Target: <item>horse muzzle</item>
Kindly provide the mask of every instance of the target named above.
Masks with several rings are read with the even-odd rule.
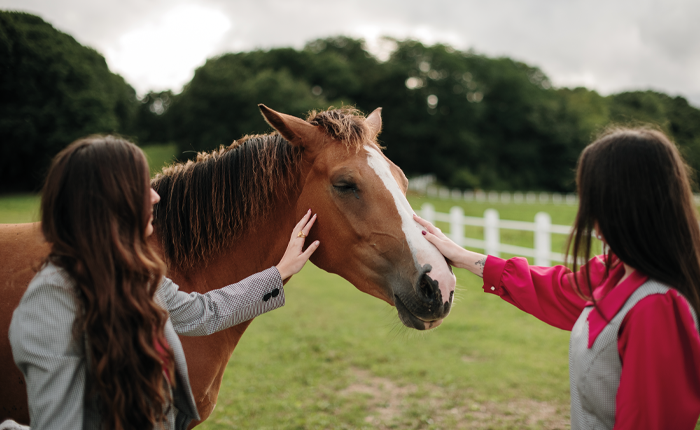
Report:
[[[454,290],[451,291],[449,296],[444,300],[438,282],[430,277],[427,273],[423,273],[419,278],[417,283],[411,291],[404,292],[394,291],[394,302],[397,309],[399,318],[406,327],[413,328],[419,330],[427,330],[438,326],[449,313],[453,302]]]

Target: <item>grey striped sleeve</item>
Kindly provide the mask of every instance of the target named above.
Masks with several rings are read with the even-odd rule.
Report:
[[[158,293],[165,304],[176,332],[181,335],[194,336],[208,335],[233,326],[285,305],[285,296],[281,277],[276,267],[272,267],[261,272],[255,274],[237,283],[203,294],[193,292],[189,294],[179,291],[179,287],[168,278],[164,278],[159,287]]]
[[[13,316],[9,334],[14,359],[16,364],[25,376],[32,430],[50,429],[55,430],[83,429],[86,371],[82,343],[75,340],[72,331],[78,305],[73,292],[73,283],[64,277],[65,273],[49,265],[40,271],[30,284]]]

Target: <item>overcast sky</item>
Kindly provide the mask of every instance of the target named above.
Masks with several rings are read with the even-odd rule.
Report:
[[[39,15],[60,30],[70,34],[83,44],[93,47],[103,54],[112,70],[122,75],[141,94],[151,90],[173,89],[178,92],[207,58],[221,53],[284,46],[302,47],[308,40],[340,34],[365,38],[372,49],[381,56],[383,45],[377,41],[384,35],[402,38],[415,38],[427,43],[443,42],[464,50],[471,48],[489,56],[508,56],[539,67],[549,76],[555,86],[585,86],[606,94],[627,90],[652,89],[686,97],[696,106],[700,106],[700,0],[408,0],[362,0],[335,2],[327,0],[97,0],[0,0],[0,9],[25,11]]]

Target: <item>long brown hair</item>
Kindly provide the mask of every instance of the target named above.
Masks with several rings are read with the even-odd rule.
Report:
[[[694,205],[690,178],[691,172],[675,145],[661,132],[650,128],[617,128],[610,129],[584,150],[579,159],[577,174],[577,185],[580,203],[574,227],[569,243],[574,272],[578,270],[580,262],[590,260],[592,235],[596,221],[608,247],[607,271],[613,263],[610,253],[626,264],[651,278],[671,286],[682,294],[700,316],[700,229]],[[579,293],[591,299],[593,290],[586,272],[586,292],[582,290],[578,277],[574,277]]]
[[[159,281],[164,273],[164,265],[147,241],[146,230],[151,208],[148,166],[143,152],[133,144],[114,136],[91,136],[72,143],[54,158],[44,186],[41,204],[42,231],[51,248],[48,260],[66,270],[76,282],[78,302],[81,308],[74,327],[78,342],[83,342],[84,333],[92,394],[97,394],[104,428],[110,430],[135,429],[151,429],[164,421],[166,405],[171,401],[164,378],[161,357],[156,348],[156,342],[163,342],[167,312],[155,302],[154,295]],[[174,376],[172,351],[168,351],[169,374]]]

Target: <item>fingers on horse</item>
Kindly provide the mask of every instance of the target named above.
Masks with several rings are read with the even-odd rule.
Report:
[[[437,239],[437,237],[428,230],[424,230],[422,233],[426,240],[434,244]]]
[[[303,226],[307,223],[311,215],[311,211],[310,208],[298,223],[297,222],[297,227],[301,228]]]
[[[308,222],[303,228],[302,231],[304,235],[308,235],[311,228],[315,222],[316,218],[317,218],[317,214],[314,214]]]
[[[315,241],[311,244],[308,247],[302,254],[303,257],[308,260],[315,250],[319,247],[320,243],[320,241],[316,240],[318,241]]]
[[[301,237],[298,233],[302,233],[302,229],[305,225],[306,224],[311,213],[311,212],[310,208],[305,215],[302,218],[295,226],[291,234],[291,238],[294,239]]]
[[[441,230],[428,221],[423,219],[419,216],[416,214],[414,214],[414,220],[424,227],[429,232],[433,234],[439,235],[440,232],[441,234]]]
[[[428,228],[433,225],[431,223],[421,218],[421,217],[414,213],[413,216],[415,221],[419,223],[422,226]]]

